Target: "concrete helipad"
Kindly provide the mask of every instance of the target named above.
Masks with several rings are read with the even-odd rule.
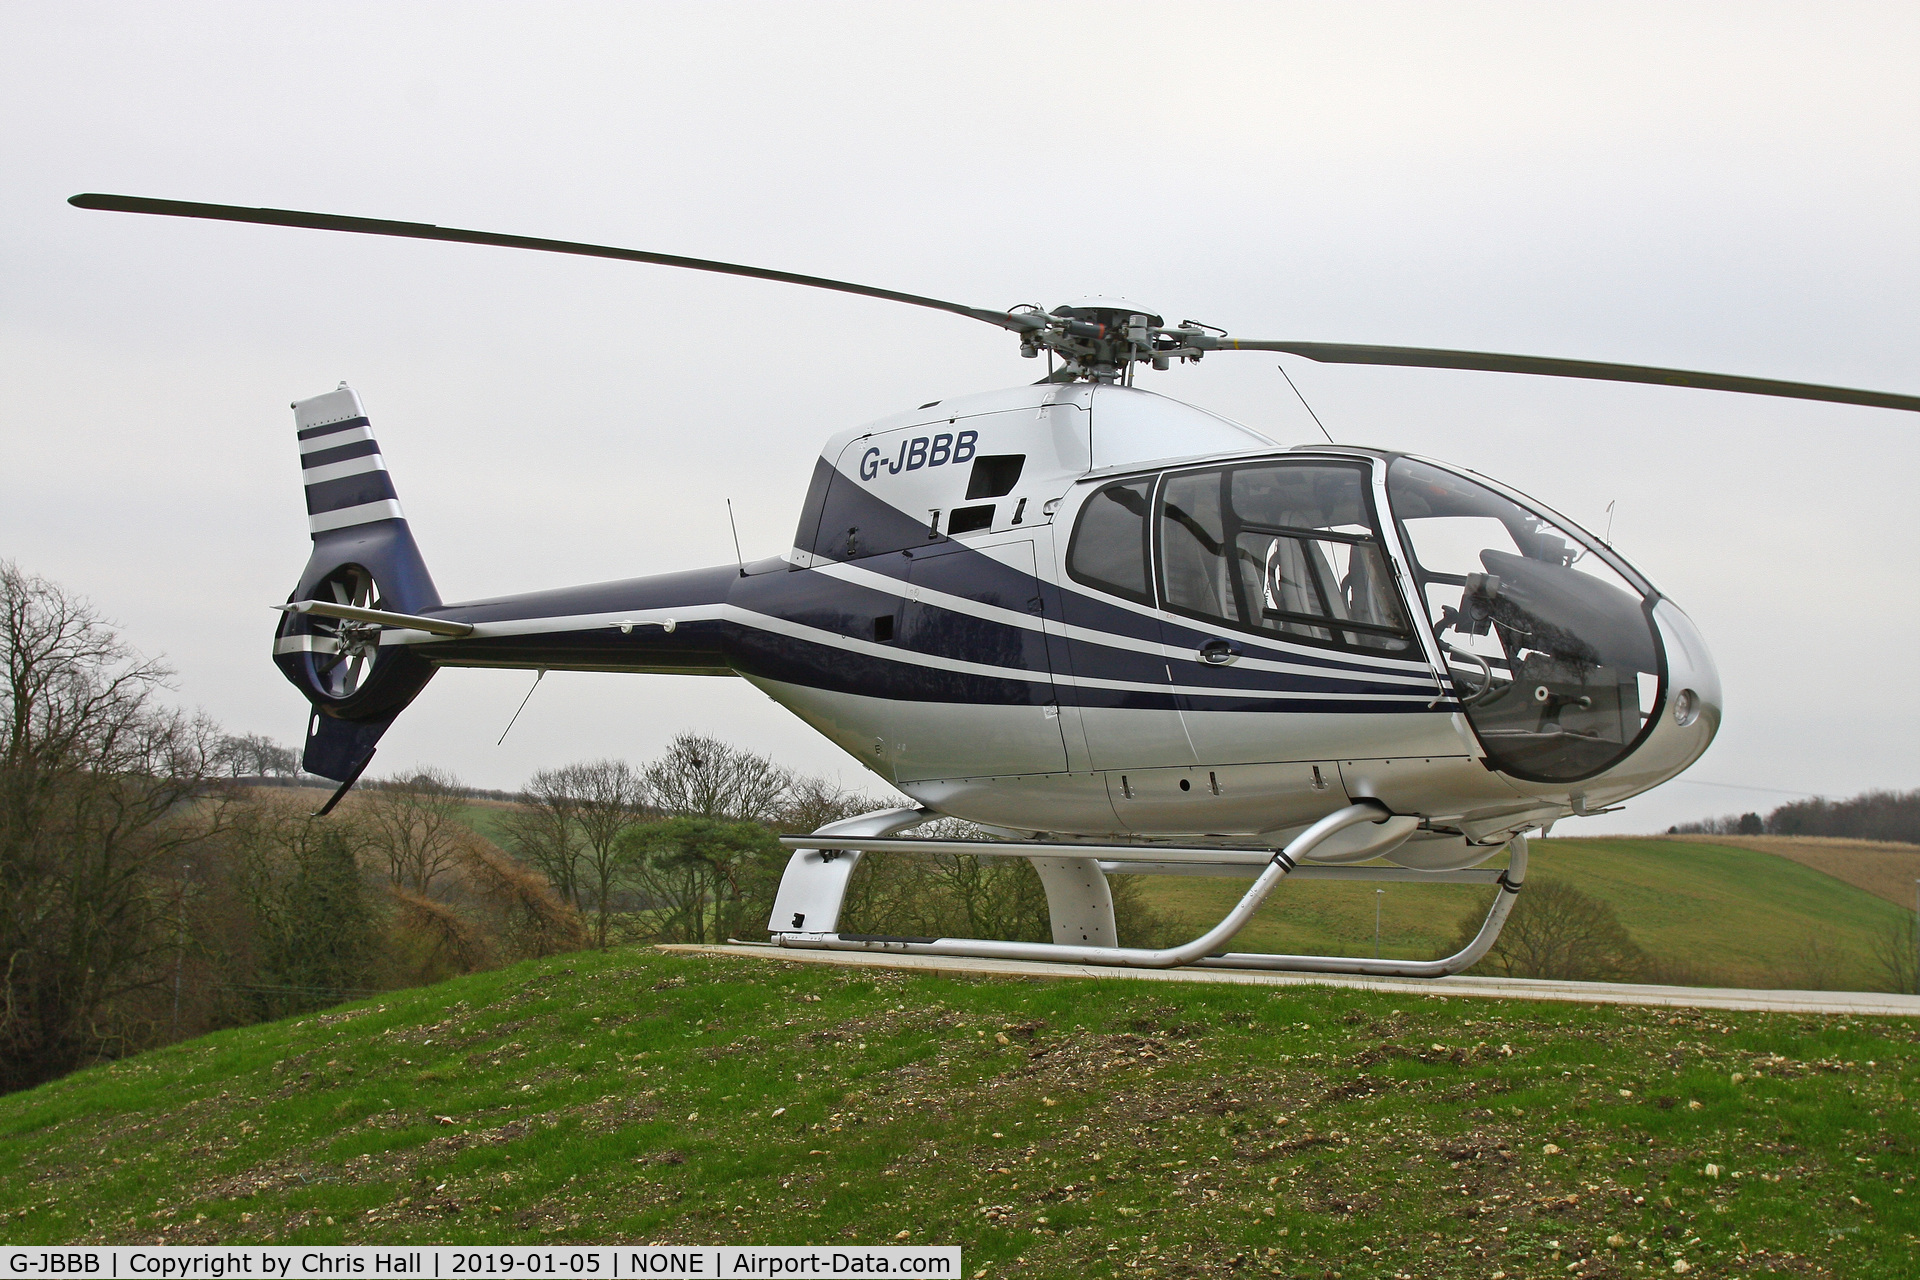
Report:
[[[1005,977],[1083,978],[1289,986],[1318,985],[1411,994],[1685,1008],[1838,1015],[1920,1017],[1920,996],[1879,993],[1717,988],[1477,977],[1453,977],[1427,980],[1209,969],[1204,968],[1144,969],[902,954],[777,948],[769,944],[735,944],[725,945],[668,945],[663,950],[801,963]]]

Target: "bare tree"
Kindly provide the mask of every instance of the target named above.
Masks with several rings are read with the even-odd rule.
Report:
[[[1849,984],[1845,981],[1850,964],[1848,956],[1837,946],[1829,935],[1810,928],[1790,950],[1769,967],[1772,985],[1778,988],[1808,990],[1834,990],[1847,989]]]
[[[1640,975],[1646,956],[1630,937],[1611,906],[1564,881],[1538,876],[1529,879],[1496,943],[1479,966],[1513,977],[1577,980],[1626,980]],[[1470,913],[1462,920],[1456,947],[1463,947],[1478,932],[1481,922],[1476,913]]]
[[[845,789],[831,780],[820,776],[801,776],[792,779],[786,795],[771,820],[772,825],[789,834],[808,834],[829,823],[887,807],[887,801]]]
[[[595,935],[597,947],[606,948],[614,890],[626,864],[619,850],[622,835],[648,818],[644,778],[624,761],[605,759],[571,766],[562,771],[575,798],[575,822],[584,848],[578,865],[583,883],[580,887],[590,894],[596,915]]]
[[[230,735],[222,738],[219,751],[219,763],[223,773],[233,778],[255,777],[294,778],[300,775],[299,757],[294,751],[263,735],[249,734],[236,736]]]
[[[506,814],[503,822],[513,854],[538,869],[559,899],[577,908],[580,904],[581,866],[583,843],[579,828],[579,803],[570,778],[564,770],[543,770],[533,775],[520,797],[520,805]]]
[[[180,945],[161,877],[178,871],[182,852],[218,828],[222,805],[209,792],[220,736],[211,722],[158,705],[169,672],[130,650],[92,607],[51,582],[0,561],[0,975],[4,975],[4,1002],[0,1004],[0,1087],[30,1084],[137,1042],[141,1033],[117,1018],[116,1000],[164,982],[170,967],[159,962]]]
[[[1886,922],[1872,940],[1873,957],[1891,991],[1920,995],[1920,952],[1917,948],[1916,931],[1917,919],[1915,913],[1903,912],[1899,916]]]
[[[581,911],[594,910],[596,944],[606,946],[618,885],[627,865],[619,850],[622,833],[651,817],[646,779],[624,761],[605,759],[539,772],[528,783],[519,808],[504,820],[516,854],[536,867],[559,894]]]
[[[454,865],[459,838],[464,829],[459,817],[466,803],[464,789],[450,772],[428,767],[408,777],[388,780],[384,785],[362,792],[355,810],[370,826],[370,840],[376,856],[385,862],[389,880],[422,896],[430,896],[435,882]]]
[[[966,854],[906,855],[867,856],[852,877],[843,916],[850,930],[923,936],[966,936],[1028,941],[1051,941],[1050,911],[1043,886],[1027,858],[974,857]],[[916,830],[915,835],[954,840],[982,840],[991,838],[972,823],[940,818]]]
[[[462,869],[479,905],[494,916],[493,925],[502,950],[512,959],[537,958],[579,949],[587,945],[587,934],[573,905],[557,896],[544,878],[484,840],[475,838],[462,845]]]
[[[481,929],[450,905],[430,899],[397,885],[389,885],[387,891],[394,904],[394,931],[424,953],[415,958],[419,976],[430,982],[449,975],[475,972],[492,966],[493,957],[489,941]]]
[[[847,932],[902,936],[956,936],[963,926],[947,922],[944,896],[932,878],[933,857],[924,854],[864,855],[849,879],[840,916],[840,928]]]
[[[1870,791],[1842,800],[1835,801],[1817,797],[1785,804],[1771,811],[1764,823],[1768,834],[1834,837],[1920,843],[1920,789],[1904,792]]]
[[[1920,788],[1905,792],[1873,790],[1840,801],[1817,796],[1779,806],[1763,818],[1756,813],[1731,815],[1670,827],[1670,834],[1817,836],[1920,844]]]
[[[793,773],[763,756],[702,735],[684,732],[673,740],[665,754],[646,768],[645,777],[652,805],[668,814],[763,822],[772,821],[786,802],[794,781]]]

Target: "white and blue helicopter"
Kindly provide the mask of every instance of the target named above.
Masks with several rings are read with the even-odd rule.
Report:
[[[743,676],[915,801],[799,835],[768,926],[776,945],[1152,967],[1185,965],[1435,977],[1468,968],[1494,943],[1524,881],[1527,833],[1612,806],[1678,775],[1707,749],[1722,717],[1719,677],[1695,624],[1611,546],[1525,495],[1462,468],[1390,451],[1328,445],[1284,446],[1248,427],[1135,386],[1135,373],[1224,351],[1284,352],[1316,361],[1512,372],[1691,387],[1920,411],[1920,397],[1626,365],[1441,350],[1241,339],[1112,299],[996,311],[833,280],[665,254],[355,217],[91,194],[70,201],[86,208],[511,247],[664,265],[797,284],[945,311],[1006,329],[1052,372],[1035,384],[931,403],[833,436],[820,454],[789,553],[761,561],[449,604],[435,590],[358,397],[346,386],[293,404],[314,550],[274,634],[274,661],[311,704],[304,768],[349,789],[387,728],[443,666]],[[1480,934],[1455,956],[1429,961],[1230,953],[1225,945],[1286,877],[1483,883],[1498,888]],[[1052,944],[839,933],[843,892],[862,855],[896,851],[1030,858],[1049,896]],[[1251,877],[1253,884],[1222,922],[1184,946],[1155,950],[1119,947],[1107,877],[1114,872]],[[938,816],[978,823],[992,839],[947,842],[901,834]]]

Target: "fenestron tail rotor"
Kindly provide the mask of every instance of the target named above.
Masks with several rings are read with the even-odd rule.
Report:
[[[1742,376],[1613,363],[1444,349],[1234,338],[1219,329],[1191,321],[1168,327],[1159,316],[1116,300],[1092,299],[1046,311],[1031,306],[994,310],[872,286],[764,268],[633,249],[388,220],[268,208],[255,208],[94,193],[71,196],[70,203],[80,208],[495,246],[668,266],[811,287],[948,312],[1017,333],[1022,356],[1037,357],[1044,351],[1064,362],[1049,380],[1128,381],[1140,363],[1164,370],[1174,361],[1196,361],[1213,351],[1258,351],[1297,355],[1317,362],[1501,372],[1705,389],[1920,412],[1920,396]]]
[[[315,652],[314,673],[316,681],[327,695],[336,700],[351,698],[359,689],[367,662],[378,652],[378,629],[354,621],[323,617],[314,627],[316,633],[332,641],[331,652]],[[357,610],[377,608],[376,589],[372,575],[357,567],[342,570],[323,584],[333,603]]]

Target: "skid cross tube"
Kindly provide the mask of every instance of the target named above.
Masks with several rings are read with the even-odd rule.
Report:
[[[1291,872],[1299,860],[1336,832],[1361,823],[1385,821],[1391,814],[1380,804],[1370,801],[1347,806],[1319,820],[1282,849],[1271,853],[1267,864],[1232,910],[1212,929],[1182,946],[1160,949],[1030,943],[975,939],[937,938],[916,939],[850,936],[831,932],[812,933],[783,929],[777,914],[773,929],[776,945],[793,948],[874,951],[1149,968],[1171,968],[1203,962],[1219,965],[1332,972],[1374,972],[1436,976],[1470,966],[1496,939],[1520,884],[1524,855],[1516,842],[1516,864],[1501,881],[1500,896],[1475,942],[1456,956],[1433,962],[1372,961],[1355,958],[1224,954],[1221,949],[1241,930],[1277,884]],[[830,834],[855,836],[848,844],[859,845],[859,833],[844,830]],[[893,825],[882,820],[871,826]]]

